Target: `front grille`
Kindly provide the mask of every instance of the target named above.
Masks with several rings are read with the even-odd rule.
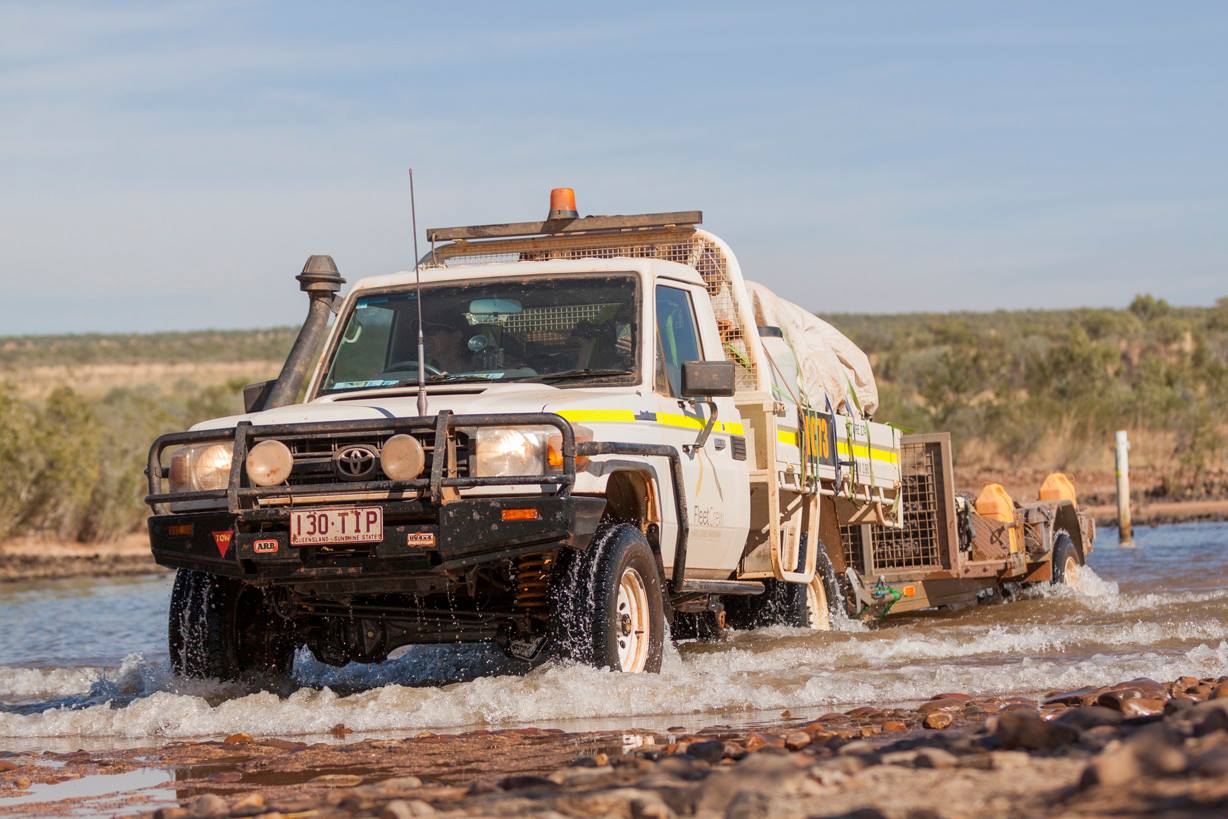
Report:
[[[349,437],[325,436],[305,436],[301,437],[279,436],[280,440],[290,448],[294,461],[288,484],[290,488],[305,487],[344,483],[349,479],[337,470],[335,457],[340,450],[355,446],[365,446],[378,454],[383,444],[392,434],[366,434],[362,436]],[[456,477],[465,477],[469,474],[468,436],[456,433]],[[422,477],[430,477],[435,455],[433,434],[424,433],[414,436],[424,448],[426,463]],[[362,479],[368,481],[389,480],[376,463],[373,472]]]

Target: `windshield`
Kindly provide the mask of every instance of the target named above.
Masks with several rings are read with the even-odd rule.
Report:
[[[617,274],[483,281],[423,286],[422,306],[428,382],[536,380],[565,383],[628,381],[635,375],[638,345],[638,279],[630,274]],[[360,297],[345,320],[344,330],[331,359],[319,394],[408,385],[417,383],[417,304],[414,290]]]

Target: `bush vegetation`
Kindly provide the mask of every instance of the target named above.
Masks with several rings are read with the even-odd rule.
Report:
[[[1113,431],[1126,428],[1148,463],[1164,472],[1164,493],[1196,492],[1207,474],[1225,468],[1226,438],[1223,408],[1228,400],[1228,297],[1209,308],[1174,307],[1149,295],[1138,295],[1126,310],[1104,309],[896,315],[825,315],[872,356],[882,396],[879,416],[911,429],[952,431],[960,464],[997,463],[1052,468],[1105,467]]]
[[[882,404],[878,417],[915,430],[951,430],[961,466],[1058,468],[1109,467],[1107,443],[1115,429],[1130,429],[1136,452],[1164,472],[1163,492],[1197,491],[1200,480],[1224,467],[1228,443],[1223,407],[1228,403],[1228,297],[1211,308],[1181,308],[1142,294],[1126,310],[1096,309],[978,313],[825,316],[871,355],[879,382]],[[149,443],[159,433],[184,429],[199,420],[240,411],[242,380],[213,383],[185,380],[173,385],[144,383],[117,384],[101,397],[85,396],[64,384],[40,400],[25,398],[11,385],[0,384],[0,538],[34,533],[85,542],[137,530],[146,516],[144,463]],[[272,372],[292,341],[292,329],[140,335],[54,336],[0,339],[0,372],[15,380],[30,367],[158,363],[267,361]]]

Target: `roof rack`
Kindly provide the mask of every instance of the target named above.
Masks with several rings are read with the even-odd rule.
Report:
[[[702,223],[702,211],[693,210],[633,215],[592,216],[580,218],[548,219],[544,221],[435,228],[427,228],[426,235],[429,242],[480,239],[487,239],[567,234],[582,234],[635,231],[692,226]]]

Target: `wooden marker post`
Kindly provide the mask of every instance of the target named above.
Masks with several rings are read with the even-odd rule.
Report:
[[[1115,436],[1118,525],[1119,529],[1119,546],[1124,547],[1134,547],[1131,519],[1128,456],[1129,444],[1126,430],[1118,430]]]

